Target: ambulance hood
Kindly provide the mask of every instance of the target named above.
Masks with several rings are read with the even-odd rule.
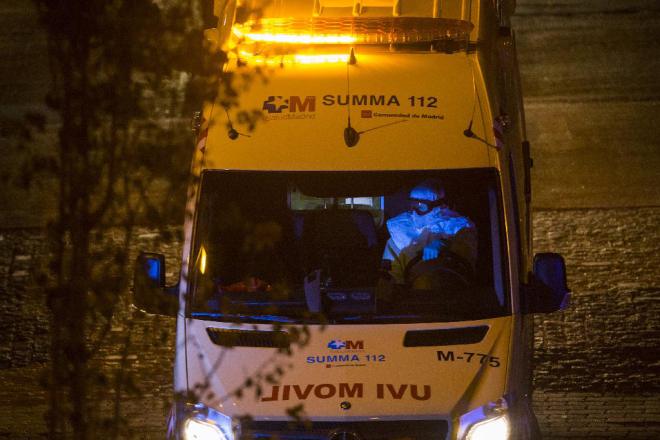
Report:
[[[357,419],[367,417],[409,417],[456,416],[500,398],[505,392],[511,325],[510,316],[486,320],[442,324],[336,325],[323,328],[310,326],[309,344],[301,348],[293,346],[291,355],[279,353],[276,348],[238,347],[228,348],[219,346],[211,340],[214,333],[240,329],[259,332],[251,336],[267,335],[269,326],[243,326],[196,320],[188,321],[188,371],[190,388],[206,383],[202,397],[204,403],[229,416],[250,415],[256,419],[273,420],[286,418],[286,410],[302,404],[306,415],[316,420]],[[235,392],[246,384],[250,384],[239,397]]]
[[[205,119],[211,120],[202,132],[209,134],[200,146],[204,152],[205,167],[218,169],[327,170],[474,168],[493,166],[496,161],[492,135],[492,119],[477,56],[472,54],[404,53],[361,53],[358,47],[355,66],[344,63],[292,64],[264,69],[263,76],[253,74],[248,82],[241,86],[237,73],[238,106],[225,109],[219,102],[205,109]],[[350,126],[360,136],[353,146],[345,138],[350,115]],[[476,136],[468,138],[464,133],[469,127]],[[257,122],[251,131],[248,119]],[[229,136],[231,127],[237,131]]]

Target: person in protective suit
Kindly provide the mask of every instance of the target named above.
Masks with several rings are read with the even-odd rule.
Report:
[[[403,285],[406,281],[406,269],[413,259],[426,261],[437,259],[445,249],[462,258],[474,269],[477,250],[477,233],[474,223],[468,218],[450,209],[445,203],[445,190],[439,180],[428,179],[414,187],[409,194],[410,210],[388,220],[387,225],[390,236],[383,253],[383,263],[395,283]]]

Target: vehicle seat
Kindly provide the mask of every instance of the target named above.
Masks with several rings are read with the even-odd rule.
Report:
[[[330,210],[300,211],[293,214],[293,223],[294,235],[301,259],[301,265],[307,273],[316,269],[322,269],[326,276],[332,277],[333,285],[339,287],[363,287],[375,283],[381,252],[378,246],[377,233],[372,215],[366,210],[331,209]]]

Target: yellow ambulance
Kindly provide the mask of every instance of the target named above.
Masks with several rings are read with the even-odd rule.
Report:
[[[148,311],[164,313],[176,308],[177,329],[174,383],[177,398],[171,413],[170,438],[228,440],[251,439],[363,440],[388,439],[526,439],[540,436],[531,405],[532,315],[564,309],[568,296],[563,258],[555,253],[532,256],[530,222],[530,157],[525,132],[514,39],[509,22],[515,0],[276,0],[266,3],[230,0],[214,4],[219,27],[207,31],[207,38],[229,53],[224,75],[232,77],[235,95],[224,93],[204,106],[194,156],[195,181],[190,192],[181,278],[174,297],[164,285],[164,256],[142,252],[135,266],[135,304]]]

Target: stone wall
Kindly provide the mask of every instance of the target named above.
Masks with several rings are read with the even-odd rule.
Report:
[[[555,251],[563,254],[566,259],[569,285],[572,290],[572,303],[568,311],[536,317],[536,357],[535,382],[538,387],[557,390],[640,391],[660,390],[660,379],[657,373],[660,366],[660,252],[660,208],[536,211],[534,218],[535,251]]]
[[[23,366],[36,362],[45,362],[48,356],[48,316],[43,294],[35,285],[36,281],[33,275],[41,263],[46,252],[43,236],[38,230],[5,230],[0,233],[0,332],[3,336],[0,340],[0,368]]]

